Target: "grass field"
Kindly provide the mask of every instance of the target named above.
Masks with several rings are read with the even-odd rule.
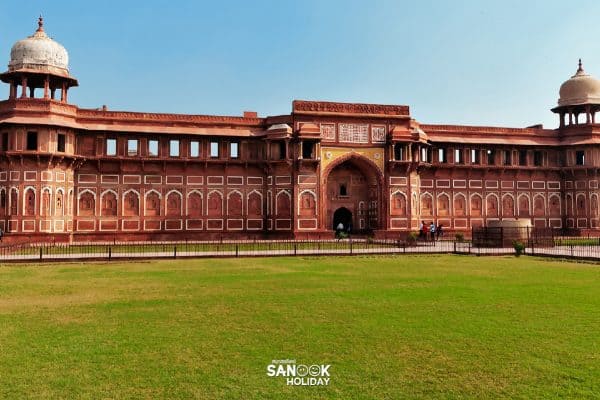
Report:
[[[597,398],[600,392],[600,268],[593,265],[529,258],[502,257],[434,256],[306,258],[212,259],[120,263],[56,264],[0,267],[0,398],[169,399],[329,399],[474,398]],[[273,359],[293,359],[306,364],[331,364],[329,386],[311,387],[286,386],[284,378],[267,377],[266,369]]]

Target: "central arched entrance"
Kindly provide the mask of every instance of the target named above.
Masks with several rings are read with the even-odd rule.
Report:
[[[324,172],[324,185],[326,189],[323,193],[323,203],[325,207],[323,218],[323,226],[327,229],[335,229],[341,221],[346,230],[350,224],[353,232],[366,232],[383,228],[381,223],[383,200],[382,202],[383,179],[376,165],[366,158],[357,154],[352,154],[335,161]]]
[[[338,225],[341,223],[344,231],[352,231],[354,228],[352,222],[352,212],[344,207],[340,207],[334,212],[333,221],[333,229],[337,230]]]

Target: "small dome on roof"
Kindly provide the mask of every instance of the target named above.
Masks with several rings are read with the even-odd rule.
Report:
[[[43,18],[39,17],[38,28],[33,35],[19,41],[14,44],[11,50],[11,58],[8,67],[10,72],[22,70],[36,70],[42,72],[52,73],[65,76],[69,76],[68,67],[68,54],[65,48],[60,44],[49,37],[45,32],[43,26]]]
[[[558,106],[565,106],[589,104],[600,104],[600,80],[586,73],[583,69],[580,58],[576,74],[562,84],[559,91],[559,95]]]

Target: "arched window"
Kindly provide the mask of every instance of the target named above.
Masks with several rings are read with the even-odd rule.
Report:
[[[139,216],[139,197],[138,193],[132,190],[127,191],[124,196],[123,209],[123,216]]]
[[[284,218],[291,216],[291,203],[290,194],[286,191],[280,191],[276,197],[276,213],[277,217]]]
[[[160,196],[158,192],[152,190],[146,193],[145,204],[145,216],[160,216]]]
[[[59,216],[62,217],[64,213],[64,198],[63,191],[64,190],[60,189],[56,191],[55,206],[55,216]]]
[[[16,188],[12,188],[10,192],[10,215],[15,216],[18,214],[18,191]]]
[[[181,216],[182,200],[182,195],[176,191],[172,191],[167,194],[166,201],[167,210],[166,213],[167,216]]]
[[[78,207],[80,216],[91,216],[95,215],[95,198],[93,193],[87,190],[79,194],[79,202]]]
[[[25,196],[24,215],[27,216],[34,216],[35,214],[35,207],[36,197],[34,188],[30,188],[25,191]]]
[[[200,217],[202,214],[202,196],[200,192],[196,191],[193,191],[188,194],[187,207],[187,213],[189,217]]]
[[[116,193],[111,190],[102,194],[101,202],[102,206],[101,213],[102,216],[117,216],[117,197]]]
[[[230,216],[242,216],[243,211],[242,200],[242,196],[239,192],[235,191],[229,194],[227,201],[227,214]]]
[[[208,196],[208,216],[222,216],[223,212],[223,198],[221,193],[217,191],[211,191]]]
[[[247,201],[247,212],[248,216],[258,217],[262,215],[262,197],[260,193],[256,191],[252,191],[248,196]]]

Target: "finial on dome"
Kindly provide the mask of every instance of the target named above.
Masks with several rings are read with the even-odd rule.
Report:
[[[578,67],[577,73],[578,72],[582,72],[584,71],[582,66],[582,62],[581,58],[579,58]]]
[[[43,21],[43,17],[40,15],[38,19],[38,27],[37,32],[42,32],[44,31],[43,26],[44,22]]]

